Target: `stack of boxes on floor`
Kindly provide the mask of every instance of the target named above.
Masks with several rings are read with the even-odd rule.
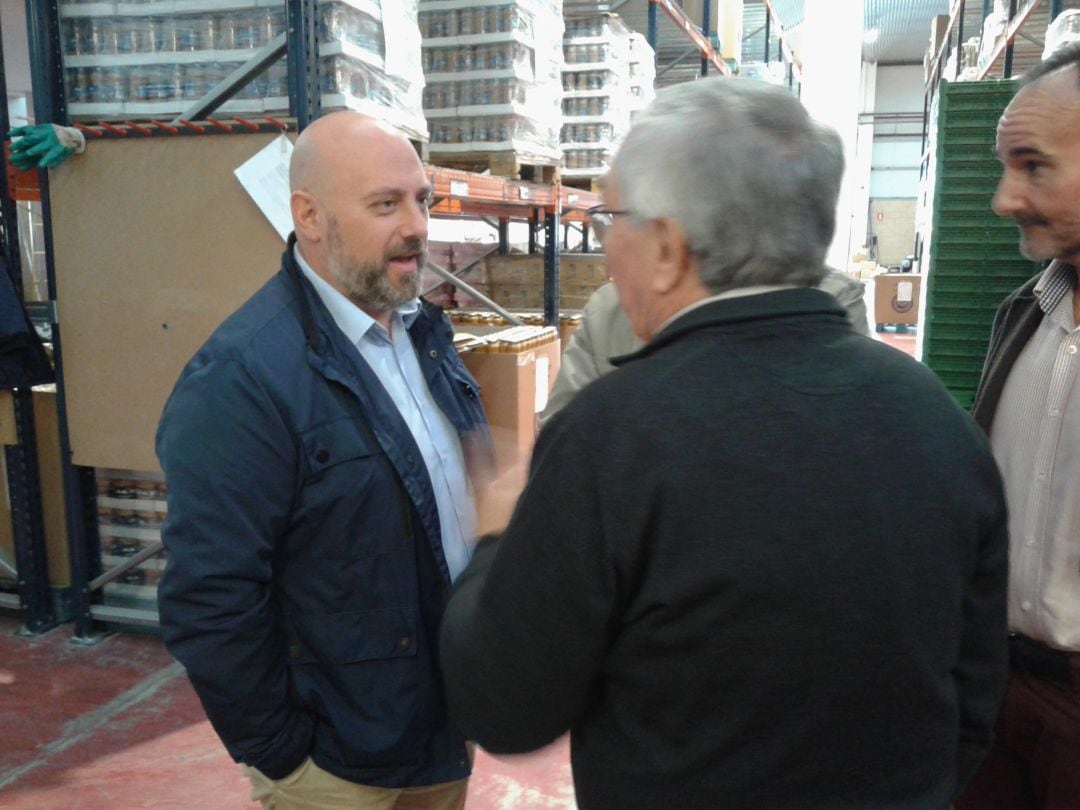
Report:
[[[636,108],[631,77],[631,32],[617,16],[609,14],[567,18],[564,45],[565,64],[562,72],[563,98],[563,123],[561,140],[564,178],[595,178],[605,173],[614,147],[630,126],[631,111]]]
[[[105,569],[115,568],[142,551],[161,542],[161,527],[166,511],[164,478],[159,474],[99,468],[96,472],[98,524],[102,564]],[[103,591],[105,604],[121,607],[157,611],[156,593],[158,581],[165,564],[164,552],[160,552],[120,575],[118,579],[105,585]]]
[[[174,0],[145,3],[66,2],[61,4],[63,61],[69,114],[76,119],[143,119],[178,115],[229,76],[238,67],[285,30],[285,5],[277,0],[223,0],[209,4],[203,0]],[[321,76],[324,109],[347,108],[375,112],[419,141],[427,138],[426,123],[421,110],[422,77],[416,0],[399,0],[382,8],[377,0],[323,0],[319,3]],[[286,61],[284,56],[220,107],[222,113],[237,115],[287,112],[289,105]]]
[[[423,104],[431,133],[431,158],[436,162],[473,161],[492,154],[510,154],[530,162],[554,164],[558,158],[558,113],[561,93],[560,86],[562,19],[561,0],[421,0],[418,24],[423,38],[423,67],[426,84]]]

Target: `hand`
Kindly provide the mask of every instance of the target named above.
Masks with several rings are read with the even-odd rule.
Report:
[[[18,127],[8,132],[8,138],[13,139],[10,147],[11,161],[16,168],[25,171],[35,168],[55,168],[73,153],[81,153],[85,151],[85,136],[77,128],[63,127],[53,124],[35,125]]]
[[[477,521],[477,537],[501,532],[507,525],[526,482],[529,462],[528,454],[519,454],[512,435],[501,435],[503,431],[492,429],[500,465],[499,469],[491,475],[475,482]]]

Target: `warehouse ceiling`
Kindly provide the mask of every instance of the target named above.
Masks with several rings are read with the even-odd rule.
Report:
[[[950,13],[950,0],[864,0],[864,32],[863,61],[890,64],[910,62],[921,63],[929,41],[931,20],[937,15]],[[784,27],[796,37],[804,15],[804,0],[772,0],[772,4]]]
[[[865,0],[863,59],[882,64],[921,63],[929,41],[931,21],[936,15],[949,13],[950,0]],[[661,11],[657,16],[658,28],[658,68],[662,69],[681,56],[681,61],[669,70],[677,74],[692,73],[695,66],[700,70],[700,60],[684,53],[690,48],[686,35]],[[739,61],[762,61],[765,49],[764,34],[765,5],[761,0],[744,0],[743,52]],[[564,8],[571,14],[576,6],[607,7],[619,14],[630,27],[643,33],[647,30],[649,0],[615,0],[605,3],[594,0],[564,0]],[[785,41],[798,55],[799,29],[804,17],[804,0],[771,0],[772,6],[786,33]],[[689,11],[701,7],[701,0],[675,0]],[[770,58],[776,59],[778,45],[774,29],[770,38]],[[663,75],[657,83],[664,84],[667,77]],[[691,18],[700,26],[701,21],[690,14]]]

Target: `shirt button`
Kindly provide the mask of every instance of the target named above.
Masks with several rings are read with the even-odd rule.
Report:
[[[430,350],[429,355],[430,358],[435,359],[439,356],[437,350],[432,349],[434,350]]]
[[[1028,546],[1033,546],[1035,545],[1035,541],[1034,537],[1027,537],[1025,543]]]
[[[412,641],[411,637],[406,636],[399,639],[397,646],[399,650],[403,651],[407,650],[411,647]]]
[[[1074,345],[1069,345],[1066,350],[1069,355],[1074,355],[1078,352],[1078,347]]]
[[[1038,480],[1043,481],[1047,480],[1047,474],[1044,472],[1039,472],[1036,476]]]
[[[1058,409],[1054,408],[1049,410],[1049,416],[1052,417],[1056,417],[1060,415],[1060,411]]]
[[[1032,609],[1032,605],[1030,601],[1026,600],[1022,602],[1021,607],[1024,611],[1029,611]]]

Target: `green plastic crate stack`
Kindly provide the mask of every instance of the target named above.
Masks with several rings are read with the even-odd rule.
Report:
[[[970,407],[977,386],[996,309],[1004,298],[1041,268],[1019,254],[1019,233],[1013,221],[995,215],[990,206],[1002,169],[994,154],[997,120],[1015,92],[1016,81],[941,82],[931,143],[934,165],[931,237],[927,246],[929,252],[922,360],[936,372],[962,407]]]

